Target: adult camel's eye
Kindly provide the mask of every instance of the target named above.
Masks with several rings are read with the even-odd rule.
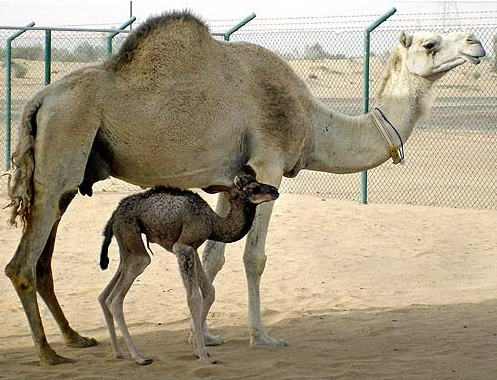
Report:
[[[431,42],[425,42],[424,44],[423,42],[423,47],[428,50],[431,50],[435,47],[435,43]]]

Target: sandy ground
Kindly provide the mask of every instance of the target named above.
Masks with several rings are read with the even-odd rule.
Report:
[[[102,228],[117,202],[126,193],[98,193],[91,199],[77,197],[61,222],[53,265],[56,288],[61,303],[72,325],[83,334],[97,338],[101,344],[93,348],[77,349],[64,346],[58,330],[45,305],[40,304],[48,339],[60,354],[75,359],[75,363],[45,369],[37,365],[29,330],[20,302],[7,278],[0,275],[0,379],[187,379],[191,378],[328,379],[494,379],[497,372],[497,284],[496,233],[497,212],[394,205],[359,205],[353,202],[325,200],[316,197],[285,194],[276,202],[267,245],[268,260],[261,287],[264,319],[271,335],[284,338],[288,347],[250,347],[246,323],[246,284],[242,261],[242,241],[228,246],[226,264],[216,280],[217,298],[209,318],[212,331],[223,335],[226,343],[208,350],[220,363],[213,365],[200,364],[193,356],[187,343],[188,315],[184,293],[173,255],[153,245],[155,255],[150,266],[134,285],[124,303],[127,322],[141,352],[155,360],[151,366],[141,367],[131,361],[113,358],[103,317],[96,298],[117,267],[117,247],[112,243],[110,270],[103,272],[97,267]],[[7,210],[2,210],[0,229],[0,263],[2,267],[8,262],[18,242],[20,231],[6,226]]]

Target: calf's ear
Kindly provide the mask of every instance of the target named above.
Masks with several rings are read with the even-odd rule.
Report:
[[[256,180],[250,175],[244,175],[240,176],[236,176],[234,180],[234,182],[235,186],[241,190],[242,190],[248,185],[251,183],[256,182]]]

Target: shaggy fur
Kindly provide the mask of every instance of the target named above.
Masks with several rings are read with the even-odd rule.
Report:
[[[16,219],[19,215],[24,229],[25,229],[28,223],[28,216],[32,206],[34,190],[33,182],[34,164],[34,159],[33,152],[36,133],[36,116],[41,104],[41,99],[36,97],[26,103],[21,120],[21,124],[27,127],[19,129],[19,140],[18,145],[11,158],[11,163],[14,170],[9,175],[7,187],[9,196],[11,200],[10,207],[12,207],[11,212],[10,223],[17,226]]]
[[[113,71],[118,71],[133,60],[134,53],[139,49],[140,44],[147,40],[152,33],[160,29],[168,28],[172,23],[189,24],[184,26],[185,28],[192,27],[197,29],[199,33],[209,35],[209,28],[199,16],[194,15],[189,11],[177,11],[165,12],[157,16],[152,16],[138,26],[126,39],[117,53],[107,61],[106,66]]]
[[[221,343],[219,338],[209,336],[205,326],[205,320],[214,298],[214,288],[208,280],[200,263],[197,251],[198,247],[208,239],[223,242],[231,242],[241,239],[251,227],[255,214],[256,205],[274,200],[279,196],[275,187],[257,182],[252,176],[235,177],[234,185],[229,192],[230,210],[227,216],[219,217],[200,196],[190,191],[160,187],[127,197],[121,201],[105,227],[100,263],[102,269],[106,269],[109,263],[108,248],[114,234],[119,245],[120,263],[116,274],[99,298],[108,325],[112,345],[117,357],[123,356],[118,346],[114,325],[114,318],[120,328],[131,356],[139,364],[151,364],[151,360],[140,355],[132,340],[124,320],[122,305],[125,296],[134,280],[151,261],[142,242],[141,233],[147,237],[147,241],[156,242],[166,249],[176,254],[187,295],[187,302],[191,312],[195,350],[201,361],[212,362],[205,350],[204,336],[209,337],[208,344]]]

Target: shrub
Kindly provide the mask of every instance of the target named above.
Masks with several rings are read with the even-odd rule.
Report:
[[[27,73],[28,73],[28,68],[24,65],[13,61],[12,64],[12,68],[14,77],[17,78],[25,78]]]
[[[317,42],[311,45],[306,45],[304,51],[304,58],[306,59],[310,59],[314,60],[331,58],[332,57],[330,53],[326,52],[322,46]]]

